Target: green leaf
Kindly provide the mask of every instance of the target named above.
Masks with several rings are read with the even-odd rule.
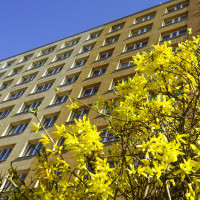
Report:
[[[113,89],[113,92],[116,96],[117,94],[117,90],[115,89]]]
[[[99,101],[96,101],[94,105],[94,107],[98,109],[99,105]]]
[[[128,145],[132,145],[132,142],[129,138],[128,141]]]
[[[55,89],[56,92],[59,92],[60,88],[59,84]]]

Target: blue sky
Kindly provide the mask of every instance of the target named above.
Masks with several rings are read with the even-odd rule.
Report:
[[[109,22],[148,8],[167,1],[168,0],[103,0],[99,1],[91,0],[0,0],[0,60],[38,47],[67,37]]]

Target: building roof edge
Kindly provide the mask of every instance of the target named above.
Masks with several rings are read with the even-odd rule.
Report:
[[[170,0],[165,2],[151,7],[140,11],[134,13],[123,17],[112,21],[106,23],[95,27],[90,29],[88,29],[84,31],[82,31],[76,34],[69,36],[65,38],[60,39],[40,46],[27,51],[21,52],[23,53],[16,54],[14,55],[0,60],[0,62],[11,58],[25,53],[30,52],[39,48],[44,47],[63,40],[69,38],[83,33],[94,29],[99,28],[105,25],[112,23],[116,21],[121,20],[128,17],[135,15],[141,12],[155,8],[164,4],[166,4],[173,1],[178,1],[176,0]]]

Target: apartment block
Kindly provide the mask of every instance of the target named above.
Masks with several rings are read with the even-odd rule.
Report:
[[[129,77],[133,77],[135,73],[133,64],[131,63],[132,55],[142,51],[150,51],[153,44],[162,43],[170,39],[175,48],[178,43],[187,39],[187,28],[191,28],[194,35],[200,34],[200,0],[173,0],[156,6],[97,27],[29,51],[0,61],[0,169],[5,174],[12,161],[14,167],[17,167],[18,172],[24,180],[30,181],[31,171],[35,166],[36,161],[35,156],[41,148],[41,144],[38,142],[41,137],[40,130],[38,134],[29,133],[33,127],[30,122],[38,123],[34,115],[28,111],[35,110],[39,107],[39,117],[46,129],[51,133],[55,130],[54,123],[60,125],[64,123],[67,125],[73,122],[73,118],[80,118],[86,113],[90,119],[91,123],[95,124],[102,133],[102,141],[105,145],[105,149],[109,147],[111,143],[116,141],[117,138],[108,138],[109,133],[106,129],[105,121],[101,118],[94,111],[82,106],[81,109],[76,112],[69,111],[66,106],[70,104],[66,94],[70,94],[72,97],[77,98],[87,104],[92,105],[102,97],[105,99],[114,99],[115,95],[112,90],[119,80],[125,80]],[[56,86],[60,86],[60,92],[55,92]],[[4,181],[4,186],[8,183]],[[8,184],[7,192],[10,188]],[[64,157],[67,157],[64,152]]]

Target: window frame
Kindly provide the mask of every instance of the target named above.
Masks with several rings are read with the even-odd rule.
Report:
[[[31,55],[24,56],[21,61],[21,62],[25,62],[29,60],[30,60],[33,55],[34,54],[29,54]]]
[[[5,75],[5,71],[4,73],[0,73],[0,78],[1,78]]]
[[[7,62],[5,66],[4,65],[3,69],[6,68],[11,67],[9,66],[13,65],[16,60],[12,60],[12,61]]]
[[[123,80],[123,82],[128,81],[129,77],[131,80],[133,75],[129,74],[131,75],[120,78],[116,79],[115,80],[114,78],[111,86],[111,90],[113,90],[115,86],[117,86],[120,82],[121,84]]]
[[[55,47],[51,47],[53,48],[49,48],[41,51],[39,55],[40,56],[48,55],[48,54],[52,53],[55,49]]]
[[[24,94],[25,90],[20,90],[20,91],[13,93],[11,91],[10,95],[9,95],[7,100],[13,100],[19,98]]]
[[[5,109],[1,111],[0,112],[0,119],[2,119],[8,116],[10,113],[12,109],[13,108],[7,108],[9,109]]]
[[[154,18],[155,18],[156,14],[157,13],[152,13],[148,15],[142,17],[136,18],[135,23],[136,24],[142,23],[146,21],[148,21]]]
[[[72,84],[77,81],[78,77],[79,79],[79,74],[75,74],[75,75],[72,76],[72,75],[66,77],[63,84],[61,85],[65,86],[63,85],[68,85]],[[69,81],[69,82],[68,83],[68,81]]]
[[[42,123],[45,128],[49,128],[49,127],[53,126],[58,118],[59,114],[57,112],[57,114],[49,116],[50,117],[46,116],[46,118],[44,115],[42,122]]]
[[[81,53],[85,53],[90,51],[94,48],[95,44],[91,44],[89,45],[83,46],[80,52]]]
[[[126,45],[125,52],[127,52],[134,51],[147,46],[148,44],[148,39],[146,40],[142,40],[144,41],[137,42],[131,45]],[[128,51],[128,47],[129,48],[131,49],[129,49]],[[139,48],[138,46],[139,44]],[[133,47],[131,48],[130,47]]]
[[[188,6],[189,6],[189,1],[187,2],[183,2],[185,3],[178,4],[172,7],[168,8],[167,7],[166,14],[171,13],[184,8]],[[171,11],[169,13],[169,10],[173,10]]]
[[[67,101],[68,97],[68,96],[64,94],[62,95],[56,95],[53,101],[52,105],[55,105],[63,103]],[[57,103],[57,101],[58,101],[58,102]]]
[[[31,103],[27,104],[25,102],[20,112],[21,113],[26,113],[30,111],[30,109],[36,110],[40,105],[42,102],[42,100],[39,100],[35,101]]]
[[[102,138],[101,142],[104,143],[113,142],[118,140],[117,137],[115,137],[111,138],[113,139],[109,138],[111,134],[108,133],[110,132],[106,129],[103,129],[99,131],[103,131],[98,135]]]
[[[117,70],[122,69],[128,68],[135,65],[130,61],[132,60],[126,60],[124,61],[120,61],[118,68],[119,69]],[[126,66],[122,66],[126,63],[128,63]]]
[[[70,41],[65,42],[62,48],[62,49],[66,48],[69,48],[75,45],[79,42],[80,38],[75,39]]]
[[[111,33],[118,31],[122,29],[123,29],[123,28],[125,24],[125,22],[117,25],[112,26],[110,32]]]
[[[46,60],[41,60],[41,61],[34,63],[33,62],[30,69],[34,69],[38,68],[42,66],[46,63]]]
[[[62,68],[63,70],[63,65],[61,66],[56,67],[49,69],[48,68],[45,74],[45,76],[50,76],[58,73],[61,72]],[[49,73],[50,72],[52,73]]]
[[[92,69],[90,76],[90,78],[95,77],[102,75],[106,72],[107,68],[107,67],[108,66],[96,69]],[[98,72],[98,74],[96,75],[94,75],[97,70]]]
[[[4,192],[8,192],[12,189],[16,189],[12,184],[10,181],[11,180],[6,179],[3,185],[2,191]],[[19,175],[23,182],[24,180],[25,182],[26,176],[27,178],[28,173],[21,173],[23,174],[19,174],[18,177]],[[17,181],[18,180],[20,179],[17,177],[12,178]],[[20,190],[21,186],[21,185],[19,185],[18,187]]]
[[[109,38],[107,38],[104,43],[103,46],[107,46],[112,44],[118,41],[118,40],[120,36],[119,35]]]
[[[112,51],[102,52],[99,53],[97,61],[105,60],[106,59],[112,56],[112,55],[114,51],[115,50],[110,50]],[[102,57],[103,56],[105,57]]]
[[[187,34],[187,28],[183,28],[178,30],[165,34],[161,35],[161,37],[160,41],[164,41],[172,39],[177,37],[182,36],[186,34]],[[181,35],[180,32],[182,31],[184,31]],[[164,40],[163,37],[166,37]]]
[[[11,148],[6,148],[0,149],[0,162],[3,161],[7,160],[7,159],[12,151],[14,147],[9,147]]]
[[[19,68],[14,68],[11,72],[9,76],[13,76],[19,73],[21,72],[19,71],[21,71],[23,67],[17,67]]]
[[[72,68],[76,68],[81,67],[86,64],[86,63],[88,59],[86,58],[87,59],[76,60],[72,66]],[[80,63],[80,65],[77,65],[77,63]]]
[[[78,119],[82,119],[85,114],[88,115],[88,114],[90,110],[90,108],[86,107],[87,108],[83,108],[72,112],[70,119],[70,121],[73,121],[73,119]],[[79,117],[77,117],[79,118],[75,117],[75,115],[79,115]]]
[[[17,135],[25,131],[29,123],[29,121],[26,121],[26,122],[15,124],[17,125],[13,125],[11,124],[5,134],[5,135],[2,136],[6,136]]]
[[[87,88],[83,88],[83,90],[81,94],[81,98],[88,97],[94,95],[98,92],[100,85],[101,84],[97,85],[96,85],[92,87]]]
[[[146,26],[140,29],[134,30],[136,31],[132,30],[129,37],[132,38],[132,37],[136,37],[140,35],[144,34],[151,31],[152,29],[152,24],[147,26]],[[148,30],[146,29],[151,28]],[[132,34],[135,33],[137,34]]]
[[[49,90],[52,86],[54,82],[47,82],[49,83],[45,83],[41,85],[37,85],[37,86],[34,91],[33,93],[38,93],[43,92]]]
[[[19,84],[27,83],[33,80],[36,76],[36,74],[31,74],[31,75],[23,77],[21,78],[23,79],[21,79]]]
[[[4,82],[1,84],[0,90],[3,90],[7,88],[11,85],[12,81],[12,80]]]
[[[43,145],[39,142],[27,142],[29,143],[25,146],[27,147],[25,148],[23,153],[21,157],[24,157],[33,156],[37,155],[40,150],[41,150],[42,146]],[[33,146],[34,145],[36,146]]]
[[[57,144],[58,147],[63,146],[62,150],[65,150],[63,149],[67,146],[63,143],[65,143],[65,138],[61,137]]]
[[[87,40],[91,40],[96,38],[100,36],[101,35],[101,31],[98,31],[100,32],[91,33],[88,38]]]
[[[66,59],[70,57],[72,53],[72,51],[67,51],[69,52],[62,53],[64,54],[56,55],[54,62],[59,61]]]
[[[188,19],[188,14],[182,14],[184,15],[177,16],[177,17],[166,20],[164,20],[163,25],[163,27],[167,26],[180,22]],[[172,21],[171,23],[167,24],[165,23],[169,22]],[[182,17],[187,17],[182,19],[181,20]]]

